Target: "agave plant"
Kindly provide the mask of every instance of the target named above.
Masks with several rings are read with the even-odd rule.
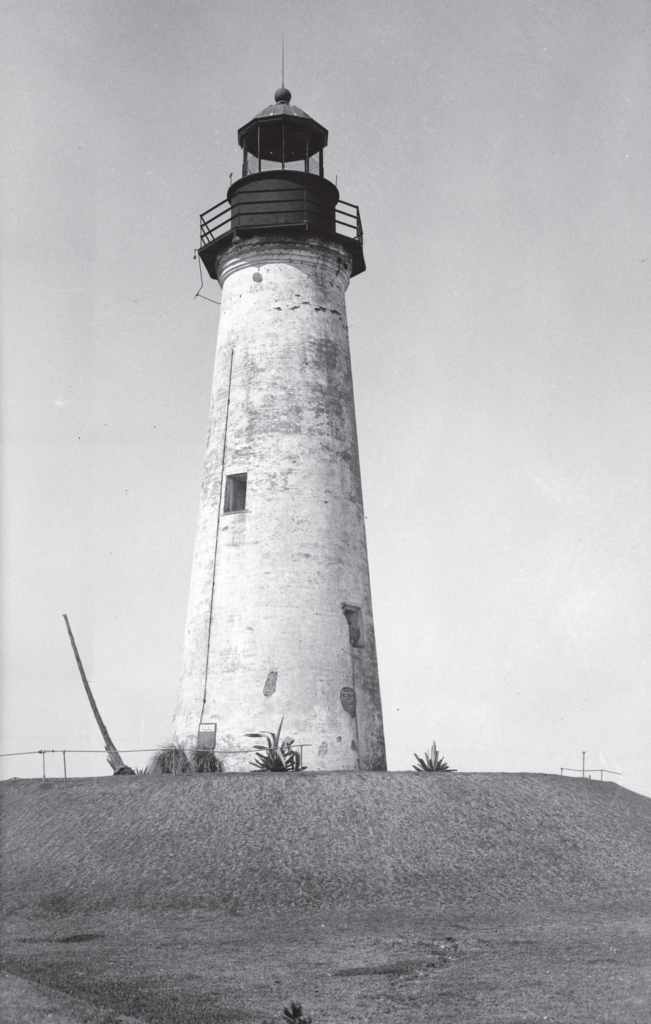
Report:
[[[439,754],[434,741],[430,751],[425,752],[424,759],[415,754],[418,764],[413,766],[414,770],[418,771],[435,772],[453,772],[457,769],[451,769]]]
[[[293,1024],[312,1024],[312,1018],[303,1014],[302,1006],[292,1001],[291,1008],[285,1007],[283,1013],[284,1020],[290,1022]]]
[[[291,748],[295,740],[289,736],[281,743],[280,738],[284,716],[276,733],[270,732],[246,734],[249,738],[264,739],[264,744],[254,744],[254,749],[258,751],[255,760],[250,763],[256,772],[269,771],[277,772],[296,771],[304,771],[305,767],[301,766],[299,753]]]

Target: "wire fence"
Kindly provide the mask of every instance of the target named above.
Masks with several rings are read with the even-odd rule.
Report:
[[[102,755],[107,758],[108,750],[72,749],[60,749],[48,748],[39,750],[8,753],[1,753],[0,758],[19,758],[33,756],[41,756],[41,773],[43,781],[50,779],[62,779],[67,782],[69,778],[88,776],[70,773],[70,755]],[[281,746],[220,750],[204,747],[185,747],[171,750],[172,767],[170,772],[151,772],[151,774],[195,774],[183,766],[183,754],[193,753],[214,754],[223,764],[227,759],[243,755],[264,753],[268,751],[288,750]],[[304,742],[304,744],[293,744],[291,749],[298,754],[298,771],[304,771],[303,749],[312,745]],[[157,754],[162,748],[138,748],[120,751],[120,756],[134,754]],[[46,762],[46,755],[61,755],[62,776],[54,773],[51,759]],[[138,777],[149,773],[144,768],[134,771]],[[177,751],[179,756],[178,770],[175,763]],[[130,773],[113,772],[109,774],[132,774]]]
[[[601,768],[593,769],[586,768],[585,763],[586,755],[586,751],[582,751],[582,769],[567,768],[561,767],[560,772],[562,777],[564,771],[571,772],[580,773],[582,778],[585,778],[587,774],[588,779],[592,779],[592,775],[587,773],[598,772],[600,773],[600,781],[603,781],[603,773],[622,776],[622,773],[617,771],[613,771]]]
[[[600,773],[600,781],[603,781],[603,773],[617,775],[621,777],[624,774],[621,772],[617,772],[600,768],[594,769],[584,769],[586,768],[578,769],[561,767],[560,772],[562,777],[564,772],[574,772],[580,774],[582,777],[592,779],[592,775],[588,772]]]
[[[96,777],[102,772],[92,770],[92,759],[101,755],[107,764],[107,751],[103,749],[46,748],[37,750],[8,753],[0,753],[0,759],[10,758],[41,757],[40,773],[23,777],[40,777],[44,780],[63,778],[66,782],[69,778]],[[280,747],[264,748],[256,747],[252,748],[220,750],[203,747],[183,748],[186,753],[212,753],[223,762],[225,772],[246,770],[239,766],[228,769],[228,764],[233,762],[234,758],[252,754],[255,755],[270,749],[276,751],[282,748],[282,743]],[[604,774],[623,777],[623,773],[602,768],[586,768],[584,763],[581,769],[561,767],[560,774],[573,773],[589,779],[598,773],[600,781],[604,782]],[[161,751],[160,747],[154,748],[136,748],[120,751],[120,755],[142,754],[151,755]],[[181,763],[181,748],[179,748],[179,765],[177,770],[174,762],[175,754],[172,750],[172,771],[164,774],[190,774]],[[303,750],[312,744],[293,744],[293,748],[298,754],[300,771],[304,770]],[[53,761],[48,755],[60,755],[61,759],[58,763],[62,771],[62,775],[57,773],[57,760]],[[146,765],[136,768],[136,775],[144,775]],[[79,769],[79,758],[84,758],[85,769]],[[105,776],[116,773],[104,771]],[[253,762],[248,763],[254,768]]]

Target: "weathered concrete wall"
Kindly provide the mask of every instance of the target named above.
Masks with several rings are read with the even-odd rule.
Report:
[[[184,668],[176,714],[176,738],[193,745],[200,721],[217,723],[217,748],[235,749],[250,745],[245,733],[275,729],[284,715],[284,733],[309,746],[304,759],[310,769],[386,769],[344,294],[350,277],[350,256],[335,241],[317,237],[275,234],[236,240],[218,263],[223,292],[209,430],[185,641]],[[224,513],[226,476],[247,473],[246,511]],[[352,647],[343,605],[361,608],[363,646]],[[229,759],[229,768],[244,768],[249,758]]]

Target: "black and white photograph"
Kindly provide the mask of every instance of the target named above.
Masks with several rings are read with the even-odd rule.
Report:
[[[651,1002],[651,2],[641,0],[0,0],[1,150],[0,747],[1,1017],[13,1024],[648,1024]]]

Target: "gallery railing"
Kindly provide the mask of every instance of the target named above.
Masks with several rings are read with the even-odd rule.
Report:
[[[232,204],[226,199],[203,213],[200,218],[200,248],[204,247],[216,241],[222,236],[240,228],[248,231],[267,228],[300,227],[341,235],[363,244],[363,234],[359,207],[341,200],[334,206],[322,200],[319,194],[307,188],[296,187],[287,190],[286,195],[276,189],[257,189],[249,193],[240,191],[234,198]]]

